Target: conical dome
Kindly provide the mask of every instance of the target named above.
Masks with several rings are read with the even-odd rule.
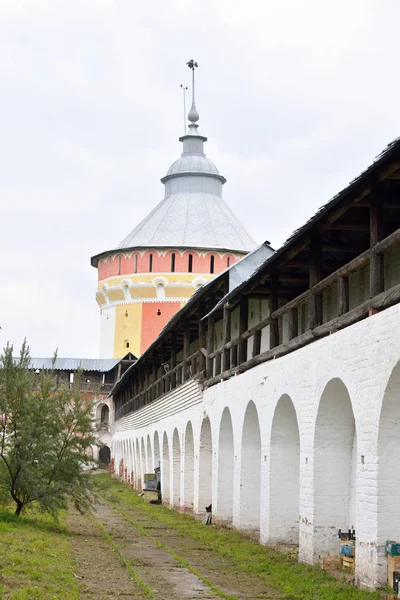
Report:
[[[118,245],[116,249],[125,249],[137,247],[185,247],[235,251],[245,253],[255,248],[256,242],[239,221],[222,198],[222,186],[226,181],[217,168],[204,154],[204,143],[208,139],[198,133],[198,124],[192,121],[189,126],[189,132],[179,139],[183,144],[182,156],[171,165],[162,181],[165,186],[165,197],[142,222]],[[193,120],[193,105],[191,111]],[[198,119],[197,109],[195,115]]]

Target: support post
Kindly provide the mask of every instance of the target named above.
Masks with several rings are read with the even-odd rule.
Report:
[[[206,350],[207,345],[206,336],[206,331],[207,327],[205,321],[199,320],[199,348],[200,352],[199,357],[199,364],[198,368],[200,372],[206,371],[206,357],[203,353],[201,349]]]
[[[207,377],[208,379],[213,377],[213,359],[209,356],[213,352],[214,340],[214,315],[212,314],[208,316],[207,335],[207,359],[206,363],[207,365],[206,369],[207,373]]]
[[[370,209],[370,246],[371,250],[370,265],[370,298],[372,298],[380,293],[384,291],[384,259],[383,254],[376,254],[373,250],[374,246],[383,239],[383,200],[381,203],[378,196],[376,187],[372,193]]]
[[[312,292],[312,288],[322,279],[322,248],[320,240],[317,236],[311,236],[310,243],[310,254],[309,277],[310,292],[309,303],[309,328],[312,329],[322,324],[322,294],[318,295]]]
[[[171,338],[171,370],[175,368],[176,366],[176,333],[172,331]],[[176,372],[171,373],[171,388],[172,390],[176,388]]]
[[[249,301],[246,295],[242,295],[240,299],[240,307],[239,330],[239,339],[240,337],[239,346],[239,364],[241,364],[247,360],[247,339],[242,339],[243,334],[247,331],[248,327],[248,305]]]
[[[269,304],[271,320],[270,325],[270,349],[271,349],[279,345],[279,326],[278,319],[271,316],[278,308],[278,288],[279,282],[277,272],[272,269],[270,277],[270,293]]]
[[[225,345],[231,341],[231,310],[226,303],[223,310],[223,344]],[[230,356],[230,350],[224,348],[223,352],[222,361],[222,372],[228,371],[231,367]]]
[[[339,276],[337,284],[338,302],[338,316],[341,316],[349,311],[349,281],[348,277],[343,276]]]
[[[297,308],[290,308],[288,312],[288,332],[289,340],[293,339],[298,336],[298,312]]]
[[[189,377],[189,369],[188,360],[190,349],[190,332],[189,325],[186,321],[184,324],[183,333],[183,365],[182,382],[185,382]]]

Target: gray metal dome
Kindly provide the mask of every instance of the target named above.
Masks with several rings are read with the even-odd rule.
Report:
[[[199,173],[208,173],[212,174],[219,175],[219,172],[217,168],[214,163],[204,156],[198,155],[189,155],[183,155],[171,165],[167,172],[167,176],[173,174],[194,172]]]

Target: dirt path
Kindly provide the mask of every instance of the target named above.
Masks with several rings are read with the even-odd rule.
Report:
[[[77,559],[76,575],[81,579],[81,597],[88,600],[109,600],[113,598],[134,599],[151,598],[155,600],[214,600],[221,597],[233,600],[252,600],[259,599],[278,600],[286,597],[267,587],[258,579],[239,572],[230,564],[215,554],[204,551],[197,542],[188,536],[169,530],[166,525],[152,520],[150,516],[134,507],[117,504],[113,506],[101,498],[95,508],[95,516],[72,514],[69,519],[69,526],[73,534],[72,538],[73,550]]]

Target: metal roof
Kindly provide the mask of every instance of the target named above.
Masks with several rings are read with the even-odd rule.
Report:
[[[116,248],[125,249],[135,247],[182,247],[233,250],[245,252],[252,250],[257,245],[255,241],[239,221],[222,198],[216,194],[197,192],[180,193],[167,196]]]
[[[47,370],[52,369],[57,370],[74,371],[81,369],[86,372],[100,372],[104,373],[110,371],[122,360],[121,358],[103,359],[68,358],[56,358],[54,365],[53,362],[53,358],[35,358],[31,358],[30,367],[32,369]],[[15,362],[19,362],[19,357],[14,357]]]
[[[92,256],[92,265],[97,266],[99,259],[106,254],[120,250],[132,250],[136,248],[189,248],[207,250],[236,251],[246,253],[257,247],[257,243],[237,218],[222,197],[222,187],[226,180],[219,172],[216,166],[204,155],[204,142],[208,139],[197,132],[198,123],[190,122],[189,133],[179,138],[183,145],[183,152],[180,158],[173,163],[161,181],[165,186],[164,198],[122,241],[115,249]],[[191,117],[198,117],[197,110]]]

